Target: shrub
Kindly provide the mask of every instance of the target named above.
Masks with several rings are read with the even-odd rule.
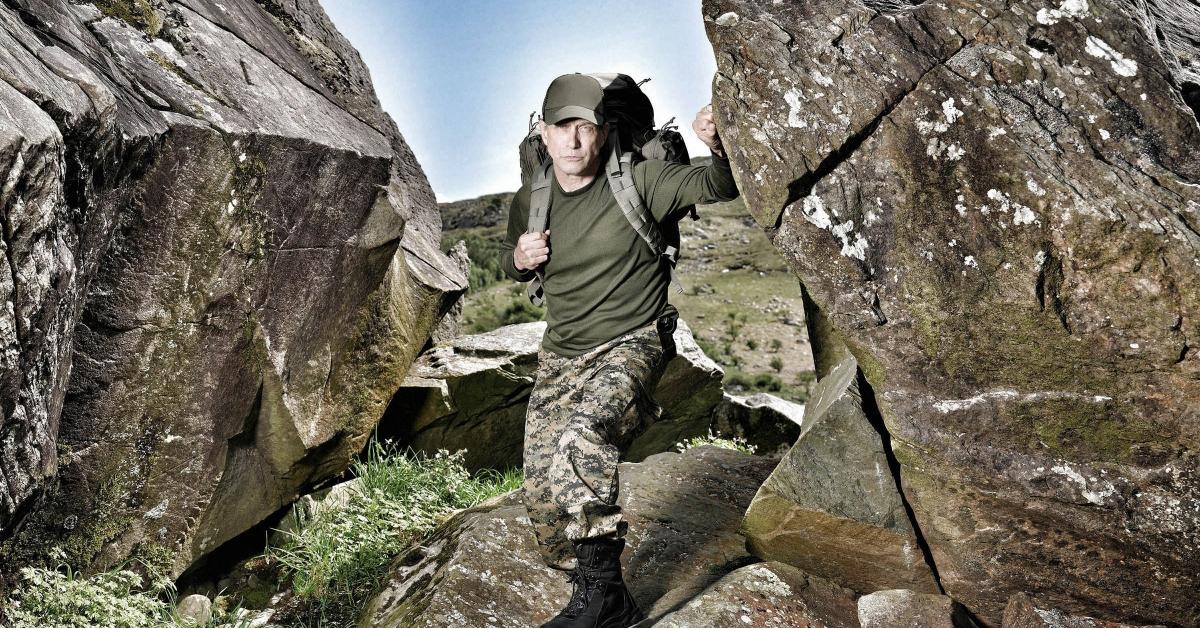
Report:
[[[806,384],[811,383],[816,381],[816,375],[814,371],[801,371],[796,374],[796,382],[799,384]]]
[[[735,392],[748,390],[752,388],[752,383],[743,373],[733,373],[728,375],[725,381],[725,387]]]
[[[175,611],[176,591],[172,580],[144,562],[138,561],[150,574],[145,576],[123,566],[107,571],[85,576],[65,563],[66,555],[60,548],[53,548],[50,555],[51,560],[59,561],[56,568],[26,567],[20,570],[22,580],[0,606],[0,617],[12,628],[43,628],[49,626],[65,628],[101,626],[116,628],[164,627],[171,628],[196,628],[196,624],[179,617]],[[241,626],[244,622],[235,620],[240,607],[227,608],[218,603],[214,605],[213,625]]]
[[[22,582],[4,605],[8,620],[13,628],[32,628],[46,626],[98,626],[131,627],[172,625],[173,606],[159,599],[158,594],[171,585],[170,580],[154,583],[159,590],[143,591],[144,581],[142,576],[130,570],[116,570],[85,577],[65,564],[59,564],[57,569],[25,567],[21,569]]]
[[[752,351],[756,350],[759,346],[757,340],[751,338],[746,340],[746,345],[748,349]]]
[[[532,305],[525,294],[523,285],[515,285],[515,290],[508,292],[506,296],[501,296],[503,306],[491,307],[491,301],[480,302],[476,307],[465,310],[465,315],[467,319],[471,333],[484,333],[511,324],[531,322],[542,320],[544,313],[544,309]]]
[[[754,381],[754,387],[774,392],[782,390],[782,381],[774,375],[765,373],[757,376]]]
[[[782,347],[782,341],[777,338],[773,338],[770,343],[770,348],[772,352],[778,352]]]
[[[771,358],[770,363],[769,363],[772,369],[778,373],[782,371],[784,364],[783,360],[779,356],[775,356]]]
[[[543,317],[543,310],[533,305],[526,296],[522,295],[510,301],[510,302],[501,315],[501,326],[538,321]]]

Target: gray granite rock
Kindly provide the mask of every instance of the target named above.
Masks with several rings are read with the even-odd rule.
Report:
[[[828,375],[817,382],[807,406],[803,433],[759,490],[747,511],[743,528],[751,552],[763,559],[784,562],[862,593],[903,587],[930,593],[938,592],[934,576],[925,560],[902,500],[880,434],[867,417],[856,360],[848,354]]]
[[[789,565],[776,562],[767,562],[746,566],[727,574],[681,608],[651,625],[662,628],[724,628],[736,626],[769,627],[858,628],[859,624],[853,592],[817,577],[809,575]]]
[[[184,597],[178,603],[176,607],[176,611],[179,617],[185,621],[198,626],[208,626],[212,621],[213,616],[212,605],[212,600],[205,595],[193,594]]]
[[[1196,58],[1196,40],[1160,38],[1146,7],[1172,6],[1183,15],[1161,29],[1164,36],[1197,21],[1196,3],[1119,0],[984,0],[767,3],[742,0],[705,0],[704,16],[717,61],[713,106],[746,204],[859,363],[873,390],[901,470],[902,483],[947,592],[989,623],[998,623],[1010,595],[1031,590],[1055,607],[1123,621],[1138,618],[1187,625],[1200,619],[1200,458],[1200,341],[1200,123],[1185,97],[1184,61]]]
[[[364,64],[315,1],[242,0],[88,4],[54,0],[15,0],[0,6],[0,189],[5,258],[0,287],[7,309],[0,309],[0,529],[6,571],[39,556],[51,542],[67,548],[73,566],[104,568],[138,555],[175,574],[288,503],[305,487],[340,472],[361,448],[438,317],[465,288],[465,275],[439,250],[440,220],[430,186],[392,121],[380,108]]]
[[[859,622],[862,628],[962,628],[974,625],[963,607],[945,595],[922,593],[901,589],[891,589],[878,591],[859,598],[857,604]]]
[[[714,433],[742,439],[760,454],[777,453],[781,454],[791,447],[800,434],[806,405],[792,402],[767,393],[760,392],[744,396],[725,393],[720,404],[715,408],[713,426]]]

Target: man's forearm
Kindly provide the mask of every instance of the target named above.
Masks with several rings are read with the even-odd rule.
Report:
[[[719,154],[713,150],[713,155],[705,171],[705,185],[706,191],[714,201],[728,201],[739,197],[739,191],[732,173],[731,165],[723,153]]]

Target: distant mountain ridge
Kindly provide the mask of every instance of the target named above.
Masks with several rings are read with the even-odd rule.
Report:
[[[504,192],[484,195],[479,197],[444,203],[439,203],[443,221],[443,229],[447,231],[468,228],[502,226],[505,222],[508,210],[515,192]]]

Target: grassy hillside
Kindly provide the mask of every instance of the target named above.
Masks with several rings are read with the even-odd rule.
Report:
[[[682,252],[677,274],[684,289],[682,294],[672,291],[669,298],[694,331],[705,352],[726,369],[726,388],[732,391],[768,391],[795,401],[804,401],[813,378],[812,359],[805,332],[799,286],[760,228],[753,223],[740,200],[699,207],[700,220],[685,219],[681,222]],[[541,320],[542,310],[531,305],[525,295],[525,285],[510,281],[499,269],[499,248],[506,224],[511,192],[440,205],[445,226],[443,248],[450,248],[459,238],[466,241],[473,263],[464,311],[464,332],[476,333],[513,323]]]

